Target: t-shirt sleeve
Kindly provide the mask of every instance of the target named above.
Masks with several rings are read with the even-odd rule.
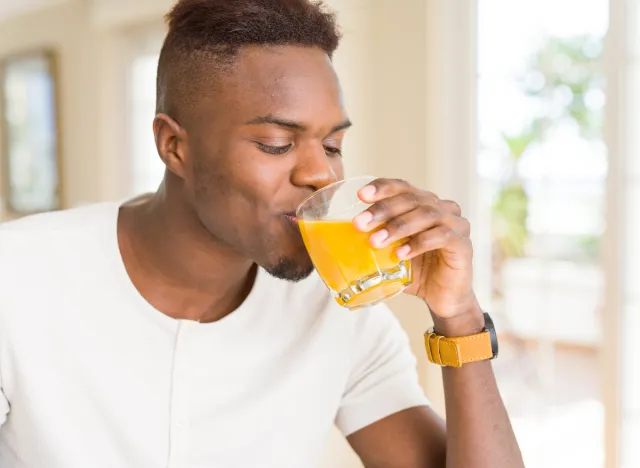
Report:
[[[408,337],[395,316],[386,306],[380,305],[368,309],[352,313],[359,315],[356,320],[353,338],[355,343],[351,371],[336,419],[336,424],[345,437],[371,424],[397,412],[410,408],[429,404],[419,383],[416,366],[416,359],[411,350]]]
[[[0,389],[0,426],[1,426],[5,423],[7,416],[9,412],[9,404],[1,388]]]
[[[0,426],[2,426],[5,422],[10,409],[8,400],[5,396],[2,385],[2,375],[0,371]],[[0,225],[0,247],[6,246],[7,242],[5,240],[3,231],[4,229],[2,225]],[[3,248],[0,248],[0,261],[5,261],[2,263],[6,263],[6,261],[4,253]],[[0,270],[0,284],[4,284],[3,277],[3,272],[4,271]],[[0,314],[2,311],[2,305],[0,302]],[[0,332],[0,340],[2,340],[2,336]]]

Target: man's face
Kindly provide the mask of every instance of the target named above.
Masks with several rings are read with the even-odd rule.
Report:
[[[321,49],[296,47],[252,47],[242,49],[232,70],[224,73],[211,84],[216,88],[211,97],[205,97],[187,119],[189,177],[186,185],[199,220],[214,237],[263,267],[273,275],[283,279],[298,280],[307,277],[314,269],[304,246],[294,215],[298,204],[315,191],[343,177],[343,167],[340,154],[344,134],[349,124],[342,100],[339,84],[330,60]]]

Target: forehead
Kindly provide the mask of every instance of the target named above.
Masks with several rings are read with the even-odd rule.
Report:
[[[276,115],[301,122],[311,124],[321,119],[330,120],[329,124],[334,125],[344,120],[346,116],[339,81],[329,58],[321,49],[315,48],[281,46],[279,47],[249,47],[241,49],[235,64],[229,73],[224,73],[219,83],[220,88],[216,98],[218,105],[225,103],[228,118],[232,115],[238,120],[246,120],[263,115]]]

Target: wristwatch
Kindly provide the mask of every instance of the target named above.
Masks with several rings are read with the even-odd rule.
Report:
[[[495,359],[498,354],[498,342],[496,333],[493,322],[488,313],[484,313],[485,323],[484,330],[480,333],[474,335],[459,337],[446,337],[436,334],[433,327],[425,333],[425,345],[429,361],[443,367],[453,367],[458,368],[465,364],[475,362],[486,360]]]

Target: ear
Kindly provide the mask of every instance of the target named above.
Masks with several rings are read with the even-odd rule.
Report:
[[[167,115],[160,113],[155,118],[153,124],[156,146],[160,157],[168,169],[177,176],[183,179],[185,179],[188,154],[187,133],[174,119]]]

